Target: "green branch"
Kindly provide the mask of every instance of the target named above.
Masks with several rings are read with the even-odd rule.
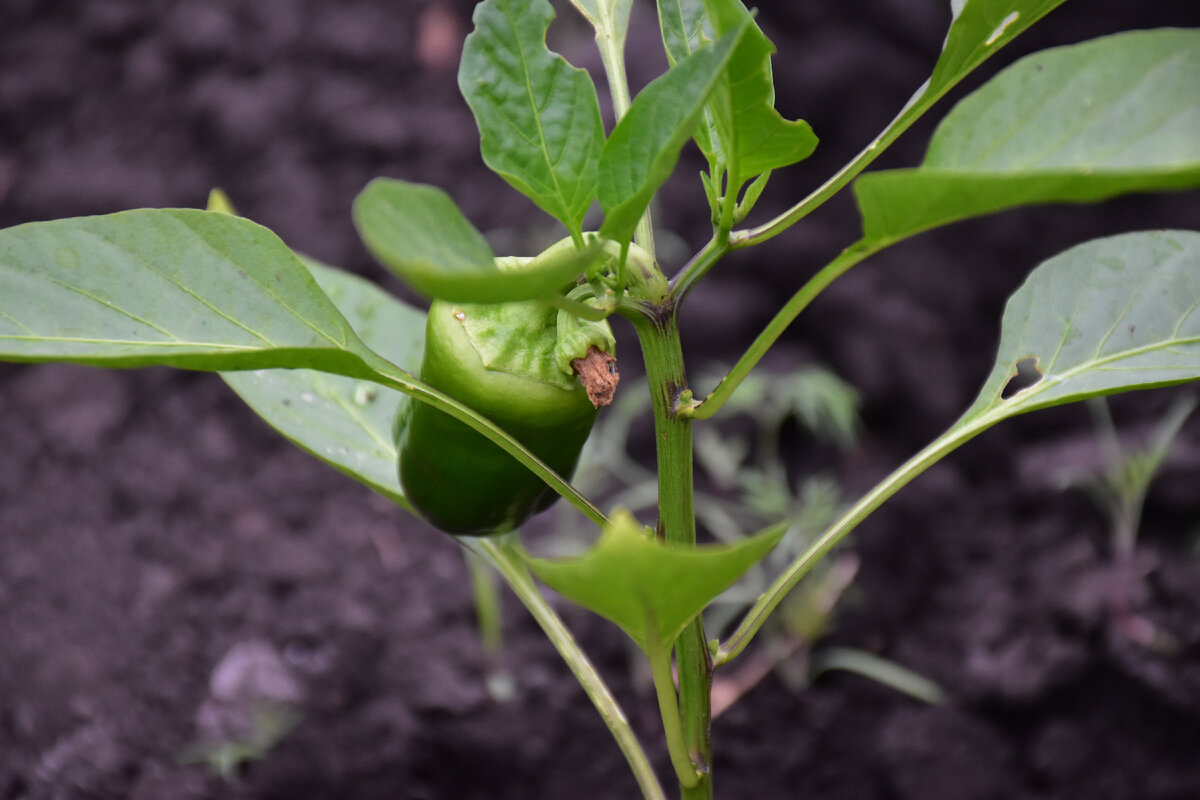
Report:
[[[706,419],[712,417],[723,405],[798,315],[830,284],[856,264],[887,246],[891,242],[876,242],[868,244],[861,241],[845,250],[803,285],[773,318],[730,371],[710,394],[682,412],[696,419]]]
[[[747,646],[769,616],[801,579],[850,532],[889,498],[928,468],[961,445],[1010,415],[1010,410],[998,406],[985,413],[961,421],[902,465],[860,499],[811,544],[808,549],[789,565],[751,607],[733,634],[716,649],[713,665],[720,666],[736,658]]]

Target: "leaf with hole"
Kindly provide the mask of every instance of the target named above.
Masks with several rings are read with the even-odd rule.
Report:
[[[1040,265],[1008,302],[1003,319],[1001,340],[995,365],[977,400],[958,425],[995,421],[1032,410],[1116,392],[1174,384],[1200,378],[1200,233],[1187,231],[1137,232],[1096,240],[1072,248]],[[1033,358],[1040,380],[1008,397],[1002,396],[1019,363]]]
[[[1029,203],[1092,202],[1127,192],[1178,189],[1200,184],[1200,30],[1161,29],[1126,33],[1034,54],[1014,64],[956,106],[937,129],[921,167],[866,174],[855,186],[867,241],[891,241],[953,221]]]

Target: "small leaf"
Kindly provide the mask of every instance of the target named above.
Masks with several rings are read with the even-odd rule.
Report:
[[[346,374],[365,374],[360,355],[366,349],[294,254],[272,232],[248,220],[208,211],[142,209],[107,215],[30,223],[0,231],[0,358],[16,361],[65,361],[111,367],[165,365],[203,370],[311,367]]]
[[[993,421],[1032,410],[1116,392],[1174,384],[1200,378],[1200,232],[1166,231],[1125,234],[1081,244],[1041,264],[1007,303],[997,361],[980,394],[959,425],[986,416]],[[1033,358],[1041,380],[1006,398],[1004,391],[1019,363]]]
[[[710,99],[729,176],[729,196],[733,198],[744,183],[765,172],[793,164],[808,157],[817,146],[817,138],[806,121],[786,121],[774,107],[775,96],[770,58],[775,49],[740,0],[704,0],[716,34],[720,36],[744,26],[747,30],[741,38],[727,67],[725,76]]]
[[[601,233],[620,242],[630,242],[637,223],[659,187],[672,173],[683,146],[691,137],[701,117],[706,99],[719,78],[744,27],[727,35],[713,45],[703,47],[673,67],[640,92],[605,144],[600,160],[599,197],[606,216]]]
[[[693,549],[667,547],[645,532],[628,512],[618,512],[592,549],[580,558],[553,560],[526,558],[532,571],[553,590],[617,624],[646,652],[669,647],[688,624],[709,602],[739,579],[744,572],[760,561],[776,545],[789,526],[784,524],[733,545],[710,545]]]
[[[688,57],[705,43],[713,40],[711,29],[708,25],[703,0],[658,0],[657,4],[660,28],[668,61],[672,66]],[[699,148],[711,162],[717,159],[716,132],[713,121],[705,113],[693,134]],[[706,173],[701,173],[702,179],[708,180]]]
[[[431,186],[389,179],[374,179],[356,198],[353,209],[355,224],[363,240],[377,259],[412,287],[428,296],[459,302],[501,302],[530,299],[556,292],[595,261],[596,252],[592,249],[562,252],[560,257],[543,259],[519,271],[498,269],[489,245],[442,190]]]
[[[667,56],[672,65],[685,59],[712,38],[710,30],[706,30],[706,11],[702,0],[657,0],[660,27]]]
[[[223,378],[259,416],[296,445],[396,503],[407,507],[397,476],[397,454],[392,433],[392,423],[401,394],[376,384],[310,370],[264,370],[222,373]],[[373,284],[344,271],[306,260],[313,276],[369,347],[395,364],[414,373],[419,370],[423,346],[425,315],[385,293]]]
[[[481,151],[487,165],[548,213],[564,223],[573,236],[580,235],[582,220],[596,196],[596,163],[605,140],[598,99],[591,78],[585,70],[575,68],[546,47],[546,33],[555,13],[547,0],[488,0],[477,5],[474,14],[475,31],[466,38],[458,79],[460,90],[475,116],[481,135]]]
[[[1128,192],[1177,189],[1200,184],[1200,30],[1161,30],[1132,32],[1038,53],[1017,62],[959,104],[937,128],[922,166],[916,169],[886,171],[864,176],[855,185],[867,241],[890,241],[957,220],[1023,204],[1053,202],[1091,202]]]

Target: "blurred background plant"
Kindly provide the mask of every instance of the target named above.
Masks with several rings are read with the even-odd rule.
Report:
[[[1133,595],[1145,572],[1137,557],[1137,543],[1146,497],[1153,481],[1160,472],[1184,424],[1196,408],[1197,400],[1194,395],[1187,394],[1177,397],[1164,413],[1145,440],[1133,445],[1123,443],[1108,402],[1103,396],[1087,401],[1101,455],[1100,467],[1090,470],[1071,470],[1059,476],[1062,488],[1079,488],[1087,494],[1108,519],[1112,569],[1106,601],[1111,621],[1117,630],[1139,644],[1165,655],[1176,652],[1180,645],[1175,636],[1136,612]]]

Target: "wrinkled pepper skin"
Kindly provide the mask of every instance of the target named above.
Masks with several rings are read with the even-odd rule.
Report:
[[[405,397],[397,414],[395,432],[399,455],[399,479],[406,497],[426,520],[443,531],[458,535],[486,535],[507,532],[554,503],[558,495],[518,461],[471,428],[427,404]],[[560,385],[485,367],[461,320],[474,307],[435,301],[429,311],[420,380],[478,411],[519,440],[559,474],[569,479],[598,413],[578,381]]]

